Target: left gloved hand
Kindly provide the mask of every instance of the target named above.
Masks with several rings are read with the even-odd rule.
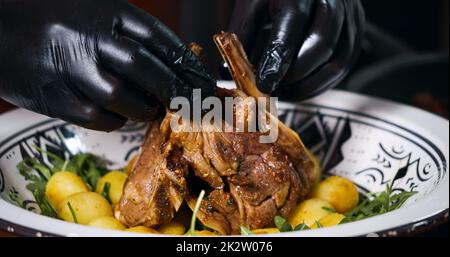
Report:
[[[365,13],[359,0],[240,0],[236,2],[230,26],[230,31],[236,33],[257,66],[257,87],[264,92],[279,96],[286,100],[300,100],[314,96],[338,84],[345,76],[358,55],[364,32],[365,22]],[[268,39],[262,42],[265,49],[259,58],[257,52],[257,45],[261,44],[258,34],[262,31],[266,20],[271,26],[271,31]]]
[[[193,101],[193,89],[201,89],[203,98],[214,94],[216,82],[208,73],[202,63],[174,33],[154,17],[133,6],[126,0],[0,0],[0,97],[18,106],[52,117],[61,119],[86,128],[105,131],[111,131],[122,127],[127,120],[147,121],[157,119],[165,108],[168,108],[173,98],[181,96]]]

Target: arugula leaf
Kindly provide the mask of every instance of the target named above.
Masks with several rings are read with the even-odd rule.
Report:
[[[80,153],[70,158],[66,166],[66,171],[73,172],[79,176],[89,185],[92,190],[95,190],[98,180],[104,175],[108,172],[107,165],[110,163],[100,157],[92,154],[84,153]]]
[[[327,207],[323,206],[325,207],[322,207],[322,209],[328,212],[332,213],[336,213],[336,210],[333,208]]]
[[[294,231],[297,231],[310,230],[310,226],[309,228],[306,224],[303,223],[298,225],[294,228]]]
[[[284,218],[280,216],[276,216],[274,219],[274,222],[276,226],[280,232],[286,232],[297,231],[310,230],[310,227],[303,223],[299,224],[293,228],[289,222]]]
[[[87,170],[86,169],[82,176],[82,177],[95,191],[97,184],[98,180],[104,175],[105,175],[105,170],[101,169],[98,168],[95,163],[91,160],[86,160]]]
[[[197,214],[201,206],[201,204],[205,195],[205,190],[202,190],[198,198],[194,208],[192,218],[191,216],[191,221],[190,228],[186,234],[186,235],[195,236],[195,231],[197,216]]]
[[[412,196],[418,192],[403,192],[397,193],[393,190],[393,186],[390,184],[387,186],[385,191],[379,193],[373,194],[364,195],[362,196],[359,204],[351,211],[345,214],[346,218],[340,223],[342,224],[350,222],[357,221],[379,215],[398,209]]]
[[[40,163],[38,159],[32,158],[24,158],[21,163],[20,162],[17,166],[22,175],[29,173],[33,170],[37,171],[38,175],[43,179],[47,181],[49,180],[52,175],[52,171],[44,165]]]
[[[24,158],[17,166],[18,171],[25,179],[30,182],[26,187],[33,195],[37,204],[40,208],[42,214],[51,217],[57,217],[57,212],[45,196],[45,190],[48,180],[56,173],[62,171],[72,172],[79,176],[94,190],[99,179],[108,172],[107,166],[109,162],[93,154],[83,153],[78,154],[66,160],[50,152],[44,150],[36,146],[33,146],[36,150],[49,156],[52,165],[51,169],[42,163],[36,158]]]
[[[100,157],[96,156],[96,155],[84,153],[80,153],[72,157],[69,162],[67,166],[67,170],[73,172],[79,176],[90,186],[92,190],[95,190],[98,180],[104,175],[108,172],[107,166],[108,162]]]
[[[315,222],[315,223],[318,229],[319,228],[323,228],[323,225],[318,221]]]
[[[50,171],[46,167],[39,163],[36,159],[27,158],[17,165],[19,172],[25,179],[30,182],[26,187],[33,195],[43,215],[51,217],[57,217],[57,213],[53,206],[50,203],[45,195],[45,191],[47,182],[47,178]],[[47,176],[43,175],[43,173],[47,173]],[[37,171],[37,175],[33,170]]]
[[[89,153],[80,153],[70,157],[71,158],[63,158],[53,153],[44,150],[36,146],[32,146],[39,152],[48,156],[51,163],[50,167],[41,162],[36,158],[32,158],[28,157],[23,159],[17,166],[19,172],[29,183],[26,187],[33,195],[43,215],[53,217],[57,217],[57,212],[45,196],[45,191],[48,180],[56,173],[62,171],[71,172],[81,177],[88,185],[93,190],[95,190],[98,180],[108,172],[107,166],[112,163],[103,158]],[[107,200],[111,202],[109,195],[110,186],[105,185],[106,193],[104,195]]]
[[[241,235],[255,235],[252,230],[244,226],[240,226],[240,229]]]
[[[46,154],[49,158],[50,156],[49,160],[53,166],[50,170],[52,174],[55,174],[57,172],[65,170],[64,168],[63,168],[66,161],[62,158],[57,155],[52,153],[48,151],[46,151],[36,145],[32,145],[34,149],[42,154]]]
[[[57,217],[57,212],[48,200],[46,196],[45,195],[45,190],[47,182],[45,181],[39,180],[35,180],[34,183],[27,185],[27,189],[29,189],[32,193],[35,198],[36,202],[40,208],[43,215],[51,217]]]
[[[43,150],[43,149],[36,145],[31,146],[37,151],[41,153],[46,154],[53,159],[55,160],[53,161],[59,161],[64,162],[63,158],[60,157],[55,154],[52,153],[48,151]]]
[[[69,165],[69,160],[67,159],[64,163],[61,170],[64,171],[68,170],[67,169],[68,163]]]
[[[285,218],[284,218],[280,216],[276,216],[274,219],[274,222],[276,226],[280,232],[288,232],[293,231],[292,227]]]
[[[391,203],[390,210],[394,210],[398,209],[411,197],[417,193],[418,192],[402,192],[391,197]]]
[[[9,199],[17,204],[19,207],[24,208],[25,208],[25,205],[23,200],[19,195],[19,194],[13,186],[8,193]]]
[[[38,160],[33,158],[29,158],[28,161],[33,163],[32,167],[37,170],[41,173],[48,179],[55,173],[61,171],[66,171],[75,173],[79,176],[90,186],[92,190],[96,190],[96,185],[99,179],[108,172],[107,166],[112,163],[105,159],[90,153],[80,153],[73,156],[70,159],[66,160],[58,156],[53,153],[46,151],[36,146],[33,147],[38,151],[46,154],[53,160],[51,160],[53,167],[50,171],[45,165],[40,164]]]
[[[111,184],[108,182],[107,181],[104,185],[103,189],[102,194],[107,201],[111,204],[112,204],[112,201],[110,197],[110,190]]]
[[[67,203],[67,204],[72,216],[74,223],[78,224],[78,220],[76,216],[75,212],[72,207],[70,202]]]

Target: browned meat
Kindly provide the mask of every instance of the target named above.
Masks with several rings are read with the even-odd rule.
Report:
[[[120,202],[116,207],[115,211],[115,215],[124,225],[131,226],[143,225],[151,227],[171,221],[183,202],[187,190],[186,177],[188,171],[188,167],[183,159],[181,150],[171,148],[170,144],[166,144],[165,135],[161,132],[159,123],[152,123],[149,128],[148,133],[140,154],[124,188],[124,192]]]
[[[184,198],[190,208],[194,207],[198,192],[193,191],[188,176],[188,167],[196,177],[205,182],[204,188],[207,192],[197,217],[206,226],[222,234],[237,234],[241,225],[254,229],[273,226],[273,220],[276,215],[287,217],[310,190],[311,186],[318,180],[319,168],[316,161],[306,149],[297,134],[279,121],[279,137],[275,143],[267,144],[258,142],[262,132],[205,132],[205,126],[203,132],[189,133],[185,132],[177,133],[170,130],[169,124],[173,114],[168,112],[159,129],[154,124],[150,129],[137,164],[126,185],[122,199],[117,208],[116,216],[126,225],[135,225],[156,226],[171,220]],[[231,69],[239,89],[233,90],[218,89],[218,96],[265,97],[256,88],[253,73],[239,42],[234,35],[225,33],[214,38]],[[244,123],[253,117],[244,102],[234,108],[235,120],[238,115],[245,117]]]
[[[309,192],[310,184],[303,175],[303,181],[286,154],[276,145],[259,143],[258,133],[211,133],[203,135],[203,142],[207,140],[207,144],[203,146],[202,163],[208,166],[200,169],[208,172],[196,172],[197,176],[208,182],[209,171],[213,171],[220,180],[217,187],[210,184],[211,190],[201,206],[199,218],[203,224],[223,234],[238,233],[240,225],[256,228],[261,228],[273,225],[273,218],[277,215],[287,217],[300,200]],[[201,140],[190,141],[185,138],[181,138],[184,148],[192,142],[196,147]],[[189,195],[188,205],[193,207],[195,203],[195,196]]]

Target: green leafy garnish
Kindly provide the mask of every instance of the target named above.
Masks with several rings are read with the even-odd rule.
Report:
[[[274,219],[274,222],[277,228],[280,232],[286,232],[299,231],[308,230],[310,229],[305,223],[299,224],[293,228],[291,224],[284,218],[280,216],[276,216]]]
[[[276,226],[280,232],[288,232],[293,231],[293,229],[291,225],[290,225],[286,219],[280,216],[276,216],[274,219],[274,222]]]
[[[70,159],[67,165],[66,171],[73,172],[79,176],[94,190],[96,189],[96,186],[99,179],[109,171],[106,167],[108,163],[102,158],[92,154],[81,153],[74,156]]]
[[[50,176],[51,171],[43,165],[39,163],[36,159],[29,158],[25,158],[22,162],[17,165],[19,172],[26,180],[30,182],[26,187],[33,195],[41,211],[41,214],[51,217],[57,217],[57,213],[46,197],[45,192],[47,181]],[[33,173],[33,170],[38,171]]]
[[[75,212],[72,207],[70,202],[67,203],[67,204],[72,216],[74,223],[78,224],[78,222]]]
[[[195,231],[197,216],[197,214],[201,206],[201,204],[205,195],[205,190],[202,190],[197,200],[194,208],[193,213],[191,220],[190,228],[186,234],[186,235],[195,236]]]
[[[110,163],[102,158],[92,154],[81,153],[75,155],[68,159],[64,159],[50,152],[44,150],[36,146],[33,147],[38,151],[48,156],[52,166],[48,166],[42,163],[36,158],[24,158],[17,166],[19,172],[29,183],[26,187],[33,195],[43,215],[53,217],[57,217],[57,212],[45,196],[45,191],[48,180],[56,173],[62,171],[72,172],[79,176],[88,184],[90,188],[94,190],[99,179],[109,171],[106,167]]]
[[[53,174],[52,170],[40,163],[40,161],[34,158],[24,158],[22,162],[18,164],[18,167],[19,171],[31,171],[32,169],[36,170],[39,175],[43,180],[48,181]]]
[[[370,194],[361,197],[360,204],[351,211],[345,214],[346,218],[340,224],[361,220],[390,212],[400,208],[409,198],[418,192],[404,192],[396,193],[393,189],[392,185],[387,185],[387,189],[383,192],[374,194]]]
[[[53,166],[49,171],[50,175],[47,179],[53,174],[57,172],[64,171],[72,172],[79,176],[94,190],[96,189],[96,186],[99,179],[109,171],[106,167],[110,162],[100,157],[93,154],[87,153],[81,153],[77,154],[66,160],[50,152],[44,150],[36,146],[33,146],[36,150],[51,157],[51,162]],[[36,163],[42,166],[47,169],[49,169],[40,163],[37,159],[33,159]],[[34,165],[33,168],[37,170],[40,166],[38,165]],[[43,172],[39,170],[37,171]]]
[[[323,225],[318,221],[315,222],[315,223],[318,229],[319,228],[323,228]]]
[[[66,159],[66,160],[63,165],[62,170],[63,171],[65,171],[66,170],[69,163],[69,159]]]
[[[240,229],[241,235],[255,235],[252,230],[244,226],[240,226]]]
[[[8,195],[10,200],[14,202],[20,207],[25,209],[26,206],[25,205],[24,200],[20,197],[18,192],[17,191],[14,187],[12,187],[9,192]]]
[[[111,184],[108,182],[107,181],[104,185],[102,193],[103,197],[111,204],[112,204],[112,201],[110,197],[110,190]]]
[[[328,212],[332,213],[336,213],[336,210],[333,208],[327,207],[323,206],[325,207],[322,207],[322,209]]]
[[[310,226],[309,228],[306,224],[302,223],[298,225],[294,228],[294,231],[297,231],[310,230]]]

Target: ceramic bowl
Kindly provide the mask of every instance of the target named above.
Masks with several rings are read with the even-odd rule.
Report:
[[[272,236],[392,236],[420,232],[448,219],[449,195],[448,153],[449,149],[449,121],[415,108],[382,100],[340,91],[331,91],[312,100],[298,104],[286,103],[279,103],[280,119],[300,133],[305,144],[319,159],[326,175],[338,175],[351,179],[363,193],[385,191],[387,183],[392,183],[396,191],[414,191],[419,192],[408,200],[402,208],[389,213],[364,220],[328,228],[307,231],[277,234]],[[0,116],[0,229],[21,235],[34,236],[57,235],[62,236],[141,236],[141,235],[77,225],[40,215],[40,211],[32,195],[26,188],[27,182],[19,173],[16,166],[24,157],[35,156],[48,166],[48,157],[35,151],[32,145],[66,154],[75,154],[79,152],[91,152],[105,157],[113,161],[111,169],[123,167],[138,150],[143,140],[146,124],[130,123],[125,127],[112,133],[104,133],[84,129],[59,120],[52,119],[24,110],[15,110]]]

